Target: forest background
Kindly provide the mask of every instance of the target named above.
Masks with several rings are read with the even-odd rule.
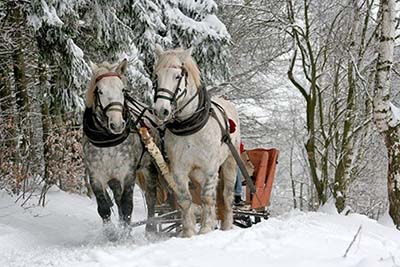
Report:
[[[1,0],[0,6],[0,189],[27,199],[31,194],[41,194],[41,204],[45,203],[45,193],[52,186],[57,186],[63,190],[82,194],[86,193],[81,143],[82,134],[81,125],[84,106],[84,94],[90,75],[89,62],[129,60],[128,80],[131,95],[151,105],[155,43],[168,48],[193,46],[193,54],[202,72],[203,81],[212,94],[224,95],[233,101],[239,109],[242,127],[242,139],[248,149],[256,147],[277,147],[280,151],[279,166],[274,186],[271,210],[275,215],[294,208],[305,210],[314,210],[327,203],[334,203],[339,212],[356,212],[377,219],[389,210],[396,224],[400,227],[400,211],[389,207],[400,207],[400,165],[397,108],[400,104],[399,73],[398,14],[394,1],[362,0],[280,0],[274,1],[256,0],[238,1],[186,0],[140,0],[136,1],[82,0],[63,1],[59,0]],[[392,58],[383,62],[385,44],[393,46]],[[385,15],[389,14],[389,24],[393,29],[385,39]],[[379,122],[379,112],[383,113],[389,126],[386,130]],[[382,83],[381,72],[386,70],[389,83]],[[379,90],[387,88],[387,94],[381,94]],[[392,143],[397,149],[389,149]]]

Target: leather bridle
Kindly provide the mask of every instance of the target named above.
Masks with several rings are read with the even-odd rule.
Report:
[[[108,125],[108,119],[109,119],[106,113],[109,111],[114,111],[121,112],[123,117],[125,121],[125,127],[130,124],[130,115],[126,106],[125,96],[126,96],[124,91],[124,103],[123,103],[116,101],[110,102],[108,105],[104,106],[101,101],[99,90],[97,86],[96,87],[94,92],[95,96],[95,104],[94,109],[95,111],[98,107],[100,109],[102,114],[102,118],[97,118],[97,116],[93,116],[95,117],[95,122],[108,131],[109,131],[108,127],[102,126],[102,120],[104,123],[104,119],[106,119]],[[109,72],[98,76],[95,80],[96,84],[102,79],[108,77],[117,77],[121,80],[121,75],[117,73],[113,72]]]
[[[116,101],[111,102],[106,106],[103,105],[101,101],[99,90],[97,86],[96,87],[94,92],[96,96],[96,105],[99,107],[105,117],[108,111],[118,111],[122,113],[124,110],[124,103],[123,103]],[[106,77],[117,77],[121,80],[121,75],[117,73],[113,72],[109,72],[104,74],[100,75],[96,78],[96,84],[102,79]]]
[[[154,103],[155,101],[156,103],[157,99],[164,99],[170,102],[173,107],[176,108],[178,100],[187,95],[188,76],[188,72],[184,67],[182,64],[182,66],[174,67],[169,67],[172,68],[180,68],[181,70],[181,74],[176,87],[174,91],[172,91],[166,88],[159,88],[158,86],[157,79],[155,79],[154,88]],[[183,79],[184,79],[185,85],[183,89],[181,88],[181,84]],[[165,93],[168,95],[161,94],[159,93]]]

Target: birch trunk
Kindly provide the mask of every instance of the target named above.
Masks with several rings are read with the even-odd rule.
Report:
[[[388,172],[387,177],[388,187],[389,213],[398,229],[400,229],[400,127],[399,122],[400,118],[396,116],[396,107],[390,101],[391,77],[391,73],[393,58],[395,22],[395,0],[381,0],[380,5],[380,30],[377,68],[375,80],[374,97],[374,103],[373,118],[378,130],[382,135],[387,148],[388,158]]]

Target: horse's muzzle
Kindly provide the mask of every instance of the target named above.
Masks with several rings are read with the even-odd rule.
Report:
[[[119,123],[111,122],[109,124],[109,129],[112,134],[120,134],[124,131],[126,126],[126,122],[124,121],[121,122],[123,123]]]
[[[164,122],[164,121],[168,120],[170,115],[170,111],[167,109],[162,107],[161,109],[160,107],[160,110],[155,109],[154,112],[156,116],[157,116],[159,120]]]

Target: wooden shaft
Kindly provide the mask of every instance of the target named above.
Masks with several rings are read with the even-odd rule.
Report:
[[[154,142],[152,137],[149,133],[147,128],[143,127],[142,126],[139,130],[140,135],[144,144],[146,148],[150,154],[154,159],[169,187],[172,189],[173,193],[177,195],[177,187],[175,182],[172,176],[168,165],[165,161],[163,156],[160,150]]]

